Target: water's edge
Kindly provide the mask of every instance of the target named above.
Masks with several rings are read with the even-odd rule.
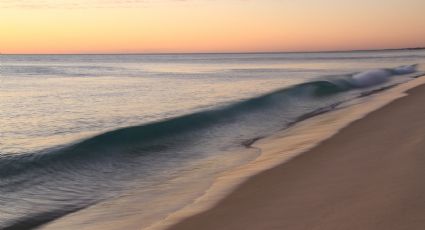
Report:
[[[189,204],[197,203],[198,200],[210,193],[209,191],[216,185],[216,179],[220,180],[223,175],[231,174],[232,171],[247,164],[253,164],[264,155],[263,149],[257,146],[259,144],[273,136],[273,135],[260,136],[246,140],[240,144],[248,150],[256,152],[255,157],[251,158],[247,161],[241,162],[216,175],[212,178],[198,194],[187,201],[189,205],[184,204],[176,209],[166,213],[163,217],[171,213],[165,220],[174,215],[173,213],[179,213],[180,211],[192,206]],[[315,118],[316,117],[325,114],[329,114],[336,110],[341,110],[350,105],[346,103],[353,103],[352,99],[348,99],[348,100],[335,103],[325,107],[323,107],[305,114],[283,127],[282,128],[281,132],[286,133],[291,133],[293,128],[300,126],[299,123],[303,123]],[[68,213],[52,221],[40,223],[40,228],[55,229],[59,223],[60,228],[62,220],[66,221],[79,220],[79,211]],[[390,89],[401,83],[398,83],[393,85],[383,87],[367,91],[358,96],[357,100],[366,99],[376,94]],[[235,179],[229,182],[229,189],[223,189],[227,191],[231,190],[246,179],[257,172],[249,172],[242,175],[238,175]],[[220,196],[224,191],[219,191],[213,196],[219,196],[212,199],[212,202],[216,202],[229,193],[226,193]],[[163,221],[161,219],[158,223],[156,217],[152,226],[148,224],[146,229],[156,229],[155,226],[159,223],[160,225]],[[137,221],[133,223],[131,220],[127,220],[133,227],[138,226]],[[112,132],[103,134],[100,137],[106,136],[117,131]],[[320,142],[321,140],[313,139],[312,143]],[[304,152],[302,147],[298,152]],[[412,77],[415,78],[420,75],[417,75]],[[339,131],[339,126],[335,128]],[[94,204],[94,208],[96,208],[97,204]],[[138,208],[136,204],[134,208]],[[92,220],[85,223],[88,223],[94,220]],[[70,219],[69,216],[73,216]],[[98,203],[101,205],[102,202]],[[77,214],[75,217],[74,213]]]
[[[287,128],[269,136],[263,137],[258,137],[243,143],[248,148],[257,149],[260,153],[259,157],[247,163],[231,169],[220,174],[203,194],[191,203],[161,220],[146,228],[146,230],[164,230],[181,221],[189,217],[205,211],[215,206],[218,202],[238,188],[240,184],[248,180],[253,176],[267,170],[282,164],[303,153],[307,152],[321,143],[339,133],[342,129],[347,127],[352,123],[363,118],[372,112],[378,110],[383,107],[400,98],[409,95],[405,92],[420,85],[425,84],[425,75],[417,75],[416,79],[403,83],[371,91],[367,95],[363,95],[348,104],[340,103],[332,105],[328,108],[308,114],[302,119],[290,124]],[[332,126],[327,125],[331,122]]]

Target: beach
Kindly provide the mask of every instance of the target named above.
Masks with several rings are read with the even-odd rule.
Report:
[[[424,148],[425,42],[425,1],[362,1],[192,0],[107,0],[24,0],[20,1],[0,0],[0,44],[0,230],[210,230],[268,230],[425,229],[425,187],[419,183],[425,157],[420,156]]]
[[[425,186],[422,182],[425,160],[425,125],[423,99],[425,95],[425,85],[421,85],[407,91],[408,96],[402,97],[369,114],[365,117],[355,121],[335,135],[306,152],[295,157],[287,162],[262,172],[250,178],[210,209],[185,219],[169,228],[170,230],[213,229],[289,229],[293,230],[310,229],[363,229],[423,229],[425,222],[423,211],[425,207]],[[276,151],[277,138],[274,146],[267,151]],[[286,143],[280,143],[282,147]]]
[[[108,55],[7,55],[2,57],[2,81],[0,97],[2,136],[0,153],[0,229],[101,229],[105,230],[128,229],[162,230],[212,208],[230,194],[239,194],[237,187],[253,176],[294,159],[335,135],[344,127],[404,95],[406,90],[413,88],[425,80],[422,65],[425,55],[424,51],[389,51],[314,53],[228,54]],[[272,208],[261,198],[271,196],[260,191],[257,198],[268,208]],[[301,178],[305,175],[301,167],[299,176],[296,166],[293,172]],[[267,192],[268,186],[261,186]]]

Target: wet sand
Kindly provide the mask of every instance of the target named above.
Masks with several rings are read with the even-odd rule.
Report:
[[[423,180],[425,172],[425,84],[408,91],[409,96],[401,98],[355,122],[343,129],[336,135],[308,151],[285,163],[256,175],[245,182],[211,209],[183,220],[170,228],[172,230],[218,230],[259,230],[278,229],[301,230],[380,230],[425,229],[425,184]]]

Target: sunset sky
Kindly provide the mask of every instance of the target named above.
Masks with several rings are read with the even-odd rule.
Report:
[[[309,51],[396,48],[425,46],[425,0],[419,0],[37,0],[0,0],[0,53],[117,53],[172,52],[245,52],[268,51]]]

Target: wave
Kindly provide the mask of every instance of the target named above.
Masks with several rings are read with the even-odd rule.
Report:
[[[65,208],[61,216],[105,198],[94,191],[119,189],[121,180],[132,180],[135,174],[154,173],[148,168],[167,161],[163,159],[182,157],[183,161],[193,158],[196,153],[189,154],[179,150],[199,145],[201,150],[206,148],[199,139],[217,138],[222,142],[229,141],[227,136],[221,132],[236,132],[243,128],[250,131],[248,137],[237,133],[231,137],[242,137],[251,140],[255,140],[255,136],[249,136],[261,134],[259,130],[252,130],[256,123],[261,123],[258,127],[266,126],[262,122],[276,118],[278,122],[286,122],[286,125],[303,120],[315,115],[334,109],[341,100],[335,96],[347,91],[371,87],[381,84],[392,77],[416,72],[416,65],[387,69],[375,70],[341,76],[325,77],[319,80],[307,82],[234,103],[226,106],[142,125],[123,128],[111,131],[74,143],[60,149],[46,150],[30,154],[0,156],[0,193],[0,203],[6,194],[32,192],[32,187],[43,183],[49,193],[54,192],[57,187],[62,188],[65,198],[60,198],[66,203],[60,204]],[[13,226],[24,219],[26,226],[40,224],[38,220],[33,220],[32,216],[39,215],[33,210],[29,213],[19,214],[16,220],[11,220],[7,226]],[[53,207],[42,212],[47,213],[51,210],[57,210],[58,203],[53,202]],[[271,122],[265,129],[279,125],[275,122]],[[241,145],[249,146],[250,141],[240,142]],[[42,199],[50,200],[50,195],[46,194]],[[119,184],[113,184],[108,181],[114,181]],[[0,229],[2,226],[2,221],[0,216]],[[55,175],[59,182],[54,181]],[[6,197],[7,202],[11,201]],[[207,135],[203,133],[213,133]],[[145,171],[141,171],[145,167]]]
[[[325,80],[320,80],[299,84],[291,87],[278,90],[270,93],[222,107],[211,110],[203,111],[169,119],[138,126],[124,128],[104,133],[56,151],[45,151],[18,157],[10,156],[0,158],[0,176],[2,177],[30,170],[34,164],[38,167],[44,164],[50,164],[55,161],[73,161],[86,160],[91,158],[106,157],[111,154],[115,154],[119,148],[121,153],[130,152],[135,152],[135,147],[142,154],[160,151],[179,143],[157,144],[160,143],[167,143],[166,139],[171,136],[179,135],[183,133],[206,128],[217,123],[235,119],[240,115],[253,111],[257,111],[278,104],[286,98],[300,98],[309,99],[316,97],[322,97],[358,88],[362,88],[377,85],[389,80],[392,76],[412,73],[416,72],[416,65],[411,65],[388,69],[373,70],[339,77],[329,77]]]
[[[366,87],[383,83],[384,82],[388,81],[391,76],[398,75],[408,74],[416,72],[417,64],[413,64],[415,65],[411,65],[403,66],[391,69],[384,69],[372,70],[356,74],[355,73],[352,77],[351,82],[354,86],[361,87]]]

